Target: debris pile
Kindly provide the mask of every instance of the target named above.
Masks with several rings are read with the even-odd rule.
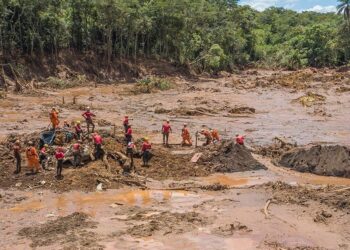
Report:
[[[301,172],[308,172],[320,175],[333,176],[345,177],[350,178],[350,150],[346,147],[337,145],[335,146],[324,146],[319,145],[308,148],[298,148],[290,151],[282,155],[281,159],[279,162],[279,164],[285,167],[291,168]]]
[[[255,108],[248,107],[244,106],[237,106],[233,108],[228,111],[231,114],[254,114],[256,112]]]
[[[266,169],[266,167],[254,159],[250,151],[243,145],[234,144],[232,141],[225,141],[218,145],[213,145],[209,147],[204,153],[203,151],[203,156],[198,161],[209,166],[212,172],[232,172],[249,171],[262,169]]]
[[[322,104],[326,101],[326,97],[312,92],[308,92],[307,94],[298,98],[294,100],[293,101],[293,102],[297,102],[301,104],[305,107],[310,107],[314,105],[317,105]]]

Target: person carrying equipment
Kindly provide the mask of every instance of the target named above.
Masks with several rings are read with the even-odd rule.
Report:
[[[31,170],[32,173],[38,173],[40,168],[39,157],[36,148],[35,149],[34,144],[31,140],[28,144],[29,144],[29,148],[28,146],[26,150],[27,163],[29,170]]]
[[[163,141],[163,145],[169,146],[169,135],[172,131],[171,124],[170,126],[170,121],[168,120],[167,119],[165,123],[164,123],[162,127]]]
[[[57,172],[56,177],[57,179],[61,179],[62,177],[63,161],[65,156],[64,151],[62,147],[58,147],[56,150],[55,157],[57,161]]]
[[[186,122],[183,126],[182,133],[181,132],[182,140],[182,146],[192,146],[191,136],[190,135],[189,131],[187,127],[187,126]]]
[[[94,133],[95,125],[92,118],[93,117],[97,116],[90,111],[90,107],[87,107],[86,113],[85,111],[82,115],[85,119],[87,126],[87,130],[89,134],[90,132],[90,124],[92,127],[92,132],[90,133]]]
[[[58,114],[57,110],[54,108],[53,107],[50,113],[50,119],[52,126],[53,130],[54,130],[58,127],[59,123]]]
[[[21,171],[21,148],[20,141],[18,140],[16,140],[14,145],[13,146],[13,150],[14,156],[16,163],[16,171],[15,169],[14,174],[19,174]]]
[[[95,159],[97,160],[103,157],[102,143],[103,141],[102,137],[97,133],[94,133],[93,138],[94,143],[95,147]]]
[[[47,170],[46,166],[48,161],[48,157],[47,150],[48,146],[46,143],[41,149],[39,155],[39,161],[41,165],[41,167],[45,170]]]
[[[149,139],[146,137],[145,136],[141,151],[142,153],[143,166],[148,166],[148,163],[151,157],[151,155],[150,151],[152,147],[150,143],[149,144]]]
[[[205,137],[206,141],[203,145],[203,146],[207,146],[207,145],[211,144],[212,140],[212,137],[210,131],[205,129],[202,129],[200,133],[201,134]]]

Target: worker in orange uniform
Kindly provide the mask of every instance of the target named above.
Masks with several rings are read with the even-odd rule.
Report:
[[[212,140],[212,136],[209,130],[203,129],[202,129],[200,133],[201,134],[205,137],[206,141],[203,145],[204,146],[211,144]]]
[[[52,126],[53,130],[54,130],[58,127],[59,123],[58,114],[57,110],[54,108],[53,107],[50,113],[50,119]]]
[[[40,168],[39,157],[37,151],[34,146],[34,143],[30,141],[28,144],[29,144],[29,148],[28,146],[26,150],[27,164],[30,171],[31,169],[32,173],[38,173]]]
[[[94,133],[95,125],[92,118],[96,116],[95,114],[90,111],[90,107],[87,107],[86,111],[81,115],[85,118],[85,119],[87,126],[87,132],[90,133],[90,125],[92,126],[92,130],[91,133]]]
[[[151,157],[151,155],[150,151],[152,147],[150,142],[149,141],[149,140],[146,136],[142,145],[141,153],[142,153],[143,166],[148,166],[148,163]]]
[[[215,143],[220,141],[220,138],[219,133],[217,129],[212,129],[210,130],[213,142]]]
[[[94,143],[95,147],[95,158],[98,159],[102,158],[103,156],[102,144],[103,140],[101,136],[97,133],[94,133],[93,138]]]
[[[163,141],[163,145],[169,146],[169,135],[172,131],[171,125],[170,124],[170,120],[166,120],[166,122],[164,123],[162,127]]]
[[[125,116],[123,121],[124,133],[127,133],[128,128],[129,124],[129,117],[127,116]]]
[[[244,145],[245,137],[246,136],[242,135],[236,134],[236,139],[235,137],[236,144],[243,145]]]
[[[20,141],[18,140],[16,140],[15,144],[13,146],[13,151],[16,162],[16,171],[15,169],[14,174],[19,174],[21,171],[21,148]]]
[[[187,125],[186,122],[183,126],[182,133],[181,132],[182,140],[182,146],[192,146],[192,143],[190,133],[188,127],[187,129]]]

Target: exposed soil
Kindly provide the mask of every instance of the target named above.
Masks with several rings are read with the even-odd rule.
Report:
[[[301,172],[307,172],[314,173],[319,175],[336,176],[345,177],[350,178],[350,152],[348,148],[339,145],[335,146],[323,146],[320,145],[309,148],[298,148],[283,154],[279,162],[282,166],[294,169]]]
[[[31,247],[48,246],[55,244],[65,245],[70,248],[98,249],[102,247],[97,243],[98,237],[95,233],[87,231],[86,229],[96,228],[97,223],[89,220],[89,216],[83,213],[75,212],[73,214],[50,221],[44,224],[31,227],[26,227],[21,229],[18,233],[20,236],[28,238],[32,241]]]
[[[210,167],[211,171],[216,172],[229,173],[236,172],[257,170],[262,169],[266,169],[266,167],[254,159],[249,150],[243,145],[235,144],[231,141],[225,141],[218,145],[209,146],[203,154],[199,161],[199,162],[204,163]]]

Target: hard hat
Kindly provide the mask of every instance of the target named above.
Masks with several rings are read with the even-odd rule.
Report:
[[[21,142],[18,140],[16,140],[15,143],[18,144]]]
[[[91,108],[88,106],[87,109],[88,110]]]
[[[28,142],[29,145],[33,145],[33,142],[31,141]]]
[[[76,142],[81,143],[82,143],[82,140],[79,140]]]
[[[236,132],[236,137],[239,136],[238,132],[237,134]]]
[[[170,120],[168,119],[165,121],[170,122]]]
[[[48,144],[44,144],[44,147],[48,147]]]
[[[187,123],[182,124],[185,126],[187,126]]]
[[[75,122],[78,124],[82,123],[78,120],[78,121]]]
[[[67,120],[64,120],[64,123],[67,123]]]
[[[146,141],[149,141],[149,138],[148,137],[144,137],[145,142]]]

